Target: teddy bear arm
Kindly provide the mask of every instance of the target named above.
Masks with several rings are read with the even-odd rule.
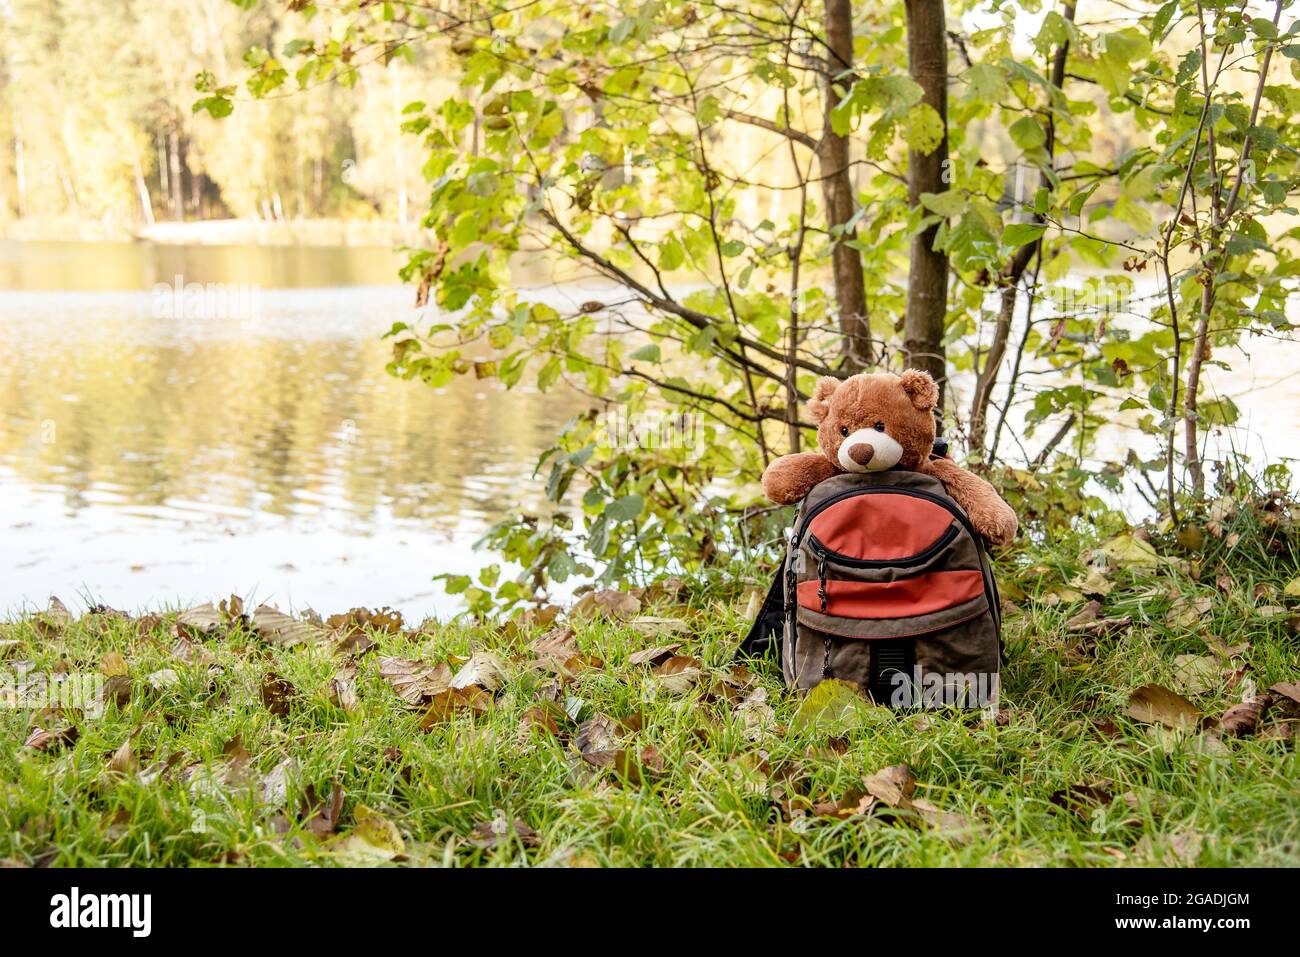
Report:
[[[772,461],[762,475],[763,488],[769,500],[776,504],[785,505],[797,503],[817,484],[835,474],[836,469],[822,453],[809,452],[788,454]]]
[[[958,465],[949,459],[935,459],[926,463],[923,470],[939,479],[952,497],[968,515],[975,530],[994,545],[1006,545],[1014,539],[1018,525],[1015,513],[1000,497],[996,491],[988,482]]]

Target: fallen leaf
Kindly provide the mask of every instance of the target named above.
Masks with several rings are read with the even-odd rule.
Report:
[[[262,604],[253,612],[252,625],[257,634],[269,643],[282,646],[291,646],[320,639],[322,631],[314,626],[284,613],[270,605]]]
[[[121,652],[113,651],[106,654],[101,661],[100,672],[107,677],[120,676],[126,676],[129,671],[127,663]]]
[[[667,659],[655,668],[653,672],[661,687],[672,694],[683,694],[690,690],[698,680],[702,673],[702,664],[699,659],[687,656],[674,656]]]
[[[632,619],[629,623],[630,627],[643,635],[652,636],[678,634],[689,630],[689,624],[684,619],[678,618],[647,616],[639,616]]]
[[[129,737],[119,747],[110,758],[107,767],[108,772],[120,774],[130,774],[138,770],[139,765]]]
[[[1191,629],[1198,625],[1210,612],[1213,606],[1212,598],[1205,596],[1191,599],[1181,594],[1172,604],[1166,616],[1166,623],[1173,628]]]
[[[260,688],[260,693],[263,703],[272,714],[278,716],[287,716],[290,709],[290,703],[297,694],[297,690],[292,683],[272,672],[267,672],[263,677]]]
[[[409,705],[415,707],[427,703],[451,686],[452,674],[450,667],[444,662],[435,666],[416,660],[388,656],[379,661],[379,674],[387,680],[399,696]]]
[[[437,724],[449,720],[459,713],[468,712],[475,714],[484,714],[491,710],[492,702],[491,695],[477,686],[470,686],[462,689],[450,688],[433,696],[421,722],[421,729],[427,731]]]
[[[775,725],[775,711],[767,702],[767,692],[765,687],[758,687],[747,696],[735,710],[736,715],[741,720],[744,737],[755,742],[765,736]]]
[[[535,655],[543,659],[551,659],[566,660],[578,654],[578,648],[574,631],[570,628],[564,627],[557,627],[546,632],[532,643],[531,647]]]
[[[330,703],[347,713],[355,712],[358,702],[355,687],[355,679],[356,671],[355,667],[346,667],[339,670],[330,680],[327,687],[327,697]]]
[[[1155,566],[1160,558],[1150,543],[1131,534],[1122,534],[1103,544],[1098,550],[1114,563],[1118,565]]]
[[[504,664],[500,657],[491,651],[479,651],[473,653],[468,661],[459,669],[450,683],[450,688],[460,690],[472,687],[478,687],[489,692],[495,691],[500,685],[503,678]]]
[[[325,625],[337,632],[348,634],[370,630],[379,631],[392,635],[400,633],[403,627],[403,619],[400,612],[387,607],[375,610],[359,607],[344,613],[332,615],[326,619]]]
[[[171,654],[175,659],[188,666],[206,666],[216,662],[216,656],[204,646],[188,639],[184,635],[180,635],[171,650]]]
[[[1253,699],[1235,704],[1228,708],[1219,719],[1218,726],[1223,735],[1243,736],[1254,732],[1272,703],[1272,697],[1266,694]]]
[[[574,744],[584,759],[599,753],[611,753],[616,749],[619,736],[617,721],[607,715],[598,713],[578,727],[577,735],[574,740]],[[598,763],[601,759],[589,760],[589,763]]]
[[[1052,804],[1075,815],[1085,821],[1089,820],[1094,810],[1099,807],[1107,805],[1113,800],[1109,781],[1090,784],[1074,784],[1056,791],[1049,798]]]
[[[366,805],[358,804],[354,810],[354,827],[348,834],[331,842],[331,849],[335,854],[364,863],[368,861],[391,860],[405,853],[405,844],[400,832],[394,824]]]
[[[1127,715],[1142,723],[1159,724],[1169,728],[1176,729],[1195,726],[1200,720],[1201,714],[1190,701],[1177,693],[1156,684],[1146,684],[1131,693]]]
[[[178,616],[176,624],[178,634],[188,634],[192,636],[201,637],[220,628],[224,621],[223,612],[209,602],[183,611]],[[242,601],[239,606],[242,614]]]
[[[159,690],[165,690],[177,687],[180,683],[180,676],[174,669],[162,669],[149,674],[146,679],[151,686]]]
[[[1278,682],[1269,688],[1270,692],[1284,697],[1296,704],[1300,704],[1300,683],[1286,682]]]
[[[805,728],[810,726],[825,727],[833,733],[847,725],[857,724],[873,707],[856,685],[839,679],[826,679],[809,691],[791,721],[794,728]]]
[[[596,590],[585,593],[573,607],[573,614],[584,617],[632,618],[641,610],[641,602],[636,596],[626,592],[614,590]]]
[[[911,809],[926,826],[961,843],[972,839],[976,830],[975,826],[968,817],[960,813],[941,809],[928,800],[917,798],[911,801]]]
[[[1219,659],[1211,656],[1203,656],[1191,654],[1178,655],[1174,660],[1174,670],[1175,680],[1179,687],[1191,694],[1205,694],[1220,687],[1224,682]]]
[[[630,666],[638,666],[644,664],[648,664],[652,666],[658,666],[673,656],[680,647],[679,642],[674,644],[644,649],[630,654],[626,659],[626,664]]]
[[[881,769],[863,779],[863,785],[868,793],[891,808],[907,807],[915,791],[916,781],[909,767],[903,763]]]
[[[96,703],[98,710],[102,711],[103,707],[112,702],[120,709],[126,708],[130,703],[133,684],[131,680],[126,674],[115,674],[107,677],[96,693]]]
[[[1085,575],[1080,575],[1071,580],[1069,584],[1076,588],[1085,595],[1089,595],[1105,597],[1113,590],[1114,584],[1107,577],[1104,570],[1092,565]]]
[[[319,838],[327,837],[335,833],[341,815],[343,804],[343,792],[340,784],[332,783],[328,801],[318,801],[314,787],[309,785],[304,792],[302,812],[305,829]]]
[[[70,725],[66,725],[53,729],[43,729],[35,726],[24,741],[24,747],[40,752],[47,752],[75,742],[79,735],[78,729]]]
[[[1300,578],[1296,578],[1287,583],[1282,590],[1282,594],[1291,597],[1300,598]]]
[[[471,846],[484,849],[492,848],[516,838],[524,847],[537,847],[540,843],[540,839],[535,831],[522,820],[507,821],[504,815],[498,815],[491,821],[481,822],[475,826],[467,843]]]

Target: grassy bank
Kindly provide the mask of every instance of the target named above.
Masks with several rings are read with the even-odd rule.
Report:
[[[1300,763],[1290,738],[1298,708],[1286,693],[1299,679],[1295,540],[1292,517],[1248,510],[1218,519],[1183,540],[1126,536],[1021,552],[1002,569],[1009,657],[998,716],[962,713],[897,714],[832,694],[803,700],[784,691],[769,670],[733,670],[729,659],[744,629],[745,598],[673,595],[673,589],[603,601],[588,613],[497,628],[453,625],[417,629],[356,615],[313,629],[236,607],[138,619],[104,612],[68,622],[57,612],[0,627],[0,653],[8,673],[107,672],[103,715],[13,708],[0,709],[0,857],[12,864],[94,865],[535,864],[586,865],[1300,865]],[[1254,690],[1261,714],[1236,708]]]

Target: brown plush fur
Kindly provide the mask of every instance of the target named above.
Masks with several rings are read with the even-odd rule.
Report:
[[[936,433],[933,412],[939,392],[932,378],[923,371],[908,369],[900,377],[889,373],[859,374],[842,381],[827,376],[818,381],[808,407],[811,417],[818,425],[818,442],[821,452],[788,454],[771,462],[761,478],[766,495],[776,504],[793,504],[802,499],[813,486],[841,471],[838,456],[843,427],[851,432],[883,421],[886,430],[904,449],[898,468],[928,473],[938,478],[967,514],[976,530],[995,546],[1007,544],[1016,536],[1017,517],[990,484],[948,459],[929,459]]]

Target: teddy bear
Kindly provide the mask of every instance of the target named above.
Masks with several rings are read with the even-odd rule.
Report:
[[[1017,517],[989,483],[945,457],[930,457],[935,438],[934,408],[938,400],[938,388],[932,377],[924,371],[909,368],[900,375],[889,373],[858,373],[841,381],[829,376],[819,379],[807,408],[817,426],[820,451],[788,454],[771,462],[761,476],[765,494],[774,504],[785,505],[798,503],[815,485],[838,473],[878,471],[895,467],[925,473],[937,478],[967,515],[976,531],[994,546],[1011,543],[1017,531]]]

